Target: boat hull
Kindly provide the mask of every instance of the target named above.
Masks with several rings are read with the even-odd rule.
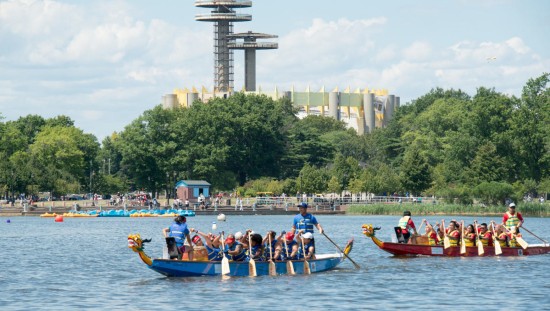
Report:
[[[466,247],[466,254],[460,254],[460,246],[452,246],[446,249],[441,245],[434,246],[428,245],[407,244],[388,242],[383,242],[379,240],[374,242],[383,250],[397,256],[417,256],[421,255],[428,256],[459,257],[479,257],[477,247]],[[484,246],[484,254],[480,257],[500,256],[522,256],[546,254],[550,252],[550,246],[546,245],[531,245],[526,249],[519,247],[502,247],[502,254],[496,256],[494,246]]]
[[[203,261],[183,261],[164,259],[154,259],[149,268],[166,276],[173,277],[221,276],[221,262]],[[343,261],[343,254],[331,254],[329,255],[320,255],[318,259],[308,261],[311,273],[323,272],[333,269]],[[249,276],[249,262],[229,262],[230,272],[227,276]],[[269,262],[256,262],[256,272],[258,276],[265,275],[269,275]],[[277,275],[281,275],[288,274],[286,262],[275,262],[276,270]],[[295,274],[304,274],[304,261],[292,261],[294,266]]]

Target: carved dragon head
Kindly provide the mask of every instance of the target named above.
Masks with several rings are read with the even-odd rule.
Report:
[[[364,224],[362,227],[363,234],[367,236],[368,237],[374,237],[375,235],[375,231],[380,230],[380,228],[378,227],[375,228],[371,225],[373,224]]]
[[[138,252],[143,251],[144,245],[143,247],[143,243],[147,243],[151,241],[151,239],[142,240],[139,234],[130,234],[128,237],[128,248],[132,249],[134,252]]]

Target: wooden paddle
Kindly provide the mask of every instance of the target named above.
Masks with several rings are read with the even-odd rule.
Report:
[[[271,232],[269,232],[268,235],[268,241],[270,248],[270,254],[269,271],[269,275],[274,276],[276,276],[277,275],[276,270],[276,266],[273,260],[273,255],[272,250],[273,246],[271,242]]]
[[[518,236],[514,233],[510,231],[512,235],[516,240],[519,245],[520,243],[520,245],[523,249],[527,249],[528,248],[528,244],[523,238]]]
[[[257,275],[255,261],[253,258],[254,254],[252,254],[252,247],[251,234],[250,232],[248,233],[249,239],[249,276],[254,277],[258,276]]]
[[[283,233],[284,241],[284,247],[286,252],[287,258],[286,267],[287,265],[287,273],[293,275],[295,275],[296,274],[294,270],[293,262],[290,260],[290,256],[289,255],[287,241],[286,236],[286,232],[284,235]]]
[[[303,236],[300,236],[302,244],[301,242],[301,244],[304,257],[304,274],[311,274],[311,273],[308,261],[307,261],[305,256],[306,256],[305,250],[304,241],[302,237]]]
[[[461,254],[465,254],[466,252],[466,248],[464,236],[464,221],[462,221],[461,224],[462,228],[461,233],[462,231],[461,238],[461,247],[460,252]]]
[[[493,241],[495,248],[495,255],[499,255],[502,254],[502,249],[500,243],[497,238],[496,233],[494,226],[494,222],[491,222],[491,226],[493,235]]]
[[[222,248],[222,254],[221,267],[222,275],[225,275],[230,273],[230,269],[229,262],[228,258],[225,256],[225,252],[224,238],[223,233],[220,239]]]
[[[477,221],[474,221],[476,234],[477,234],[478,240],[477,238],[478,255],[481,256],[484,254],[484,250],[483,245],[481,238],[479,234]]]
[[[533,233],[529,230],[523,226],[521,228],[523,229],[535,237],[543,242],[543,243],[548,244],[549,244],[549,242],[541,238]]]
[[[338,249],[344,256],[350,260],[355,267],[356,269],[360,269],[361,267],[354,261],[334,242],[326,235],[324,231],[321,233]]]
[[[444,248],[446,249],[450,247],[451,245],[450,246],[450,241],[448,236],[445,230],[445,224],[443,219],[442,222],[442,228],[444,236]]]

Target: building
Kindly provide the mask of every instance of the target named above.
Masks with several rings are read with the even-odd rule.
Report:
[[[187,200],[190,202],[198,202],[199,197],[203,197],[204,199],[208,199],[210,195],[209,189],[211,184],[205,181],[201,180],[181,180],[175,184],[177,198],[183,201]]]

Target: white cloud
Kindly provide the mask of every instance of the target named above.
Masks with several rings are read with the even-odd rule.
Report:
[[[417,41],[412,44],[404,49],[403,52],[403,56],[406,60],[415,61],[420,61],[428,59],[431,55],[432,49],[429,43]]]

